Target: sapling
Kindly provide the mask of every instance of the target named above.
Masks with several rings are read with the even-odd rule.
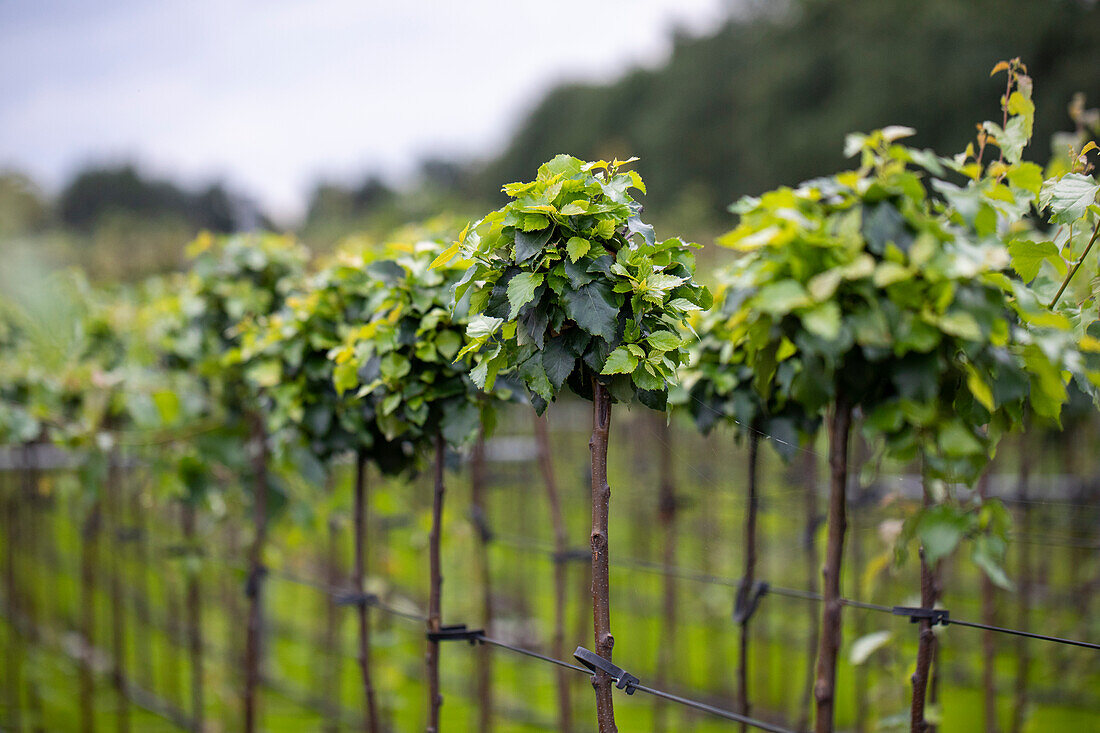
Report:
[[[432,460],[433,490],[429,544],[429,589],[428,632],[438,632],[441,626],[442,598],[441,556],[444,491],[444,460],[448,447],[457,448],[471,444],[483,428],[488,433],[493,427],[493,400],[473,385],[466,363],[457,362],[466,325],[464,310],[450,310],[451,292],[461,272],[454,268],[429,268],[442,249],[436,242],[427,241],[393,251],[393,257],[370,265],[373,285],[368,288],[370,306],[352,327],[341,346],[331,349],[334,385],[338,394],[354,394],[356,408],[372,418],[375,427],[385,441],[408,444],[413,455]],[[435,733],[440,727],[439,642],[428,640],[426,658],[426,676],[428,696],[426,731]],[[510,393],[500,389],[491,397],[505,399]]]
[[[854,410],[863,412],[865,428],[896,458],[922,457],[929,476],[973,480],[980,473],[997,438],[1019,420],[1025,399],[1039,412],[1056,415],[1065,395],[1061,357],[1073,349],[1072,336],[1056,326],[1024,333],[1022,325],[1042,316],[1035,295],[1003,274],[1009,258],[993,227],[972,229],[953,223],[954,209],[943,211],[927,194],[925,177],[944,175],[943,159],[895,143],[912,132],[906,128],[890,128],[870,134],[849,136],[848,153],[860,155],[860,169],[742,200],[736,207],[741,223],[720,241],[743,254],[733,265],[731,287],[740,301],[731,314],[731,340],[743,350],[760,398],[795,403],[808,414],[825,413],[829,437],[830,491],[822,624],[815,685],[817,732],[833,730],[837,654],[840,644],[842,555],[845,533],[849,441]],[[920,520],[930,526],[951,521],[965,509],[938,502]],[[932,531],[923,533],[929,565],[952,548],[927,547]],[[996,567],[995,543],[986,543],[979,565]],[[925,678],[919,665],[913,688],[922,706]],[[930,645],[931,632],[923,622],[922,641]],[[949,186],[938,179],[931,184],[944,191]]]
[[[694,262],[689,246],[677,238],[657,242],[652,228],[639,219],[640,208],[629,189],[646,190],[639,174],[623,169],[629,161],[586,162],[561,154],[539,168],[535,180],[502,187],[511,200],[470,227],[436,262],[441,265],[460,253],[471,264],[454,292],[458,303],[468,303],[472,317],[462,355],[473,353],[475,365],[470,374],[479,387],[491,389],[499,373],[511,373],[526,385],[536,412],[541,414],[565,386],[593,403],[593,426],[590,444],[592,508],[592,595],[596,653],[610,661],[614,642],[611,632],[608,551],[608,515],[611,491],[607,478],[607,453],[613,402],[639,401],[655,410],[665,410],[668,389],[686,355],[682,326],[691,311],[711,306],[709,292],[693,282]],[[601,672],[593,677],[600,733],[615,732],[611,678]]]

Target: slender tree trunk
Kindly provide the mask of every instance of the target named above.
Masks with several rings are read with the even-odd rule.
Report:
[[[593,428],[590,443],[592,510],[591,548],[592,552],[592,589],[595,653],[611,662],[614,642],[610,626],[610,595],[608,523],[611,491],[607,477],[607,462],[611,409],[611,396],[605,385],[593,376]],[[613,709],[612,680],[607,673],[597,672],[592,681],[596,696],[599,733],[618,733]]]
[[[994,632],[985,629],[982,633],[982,678],[984,725],[984,733],[994,733],[998,730],[996,708],[995,669],[995,645]],[[996,625],[996,605],[995,600],[996,588],[986,573],[982,572],[980,578],[981,612],[981,623],[988,625]],[[979,480],[978,492],[983,504],[989,497],[989,490],[991,467],[989,467]]]
[[[851,408],[845,398],[839,396],[829,418],[830,495],[828,518],[828,534],[823,581],[824,598],[819,649],[816,668],[817,673],[814,691],[816,704],[815,733],[832,733],[835,721],[834,711],[837,661],[841,637],[841,608],[840,575],[846,526],[846,492],[848,469],[848,450],[851,421]]]
[[[743,574],[738,594],[738,599],[743,608],[747,608],[752,596],[755,579],[757,556],[757,529],[758,497],[757,492],[759,433],[754,428],[750,431],[747,462],[748,479],[747,486],[744,544],[745,549]],[[741,618],[740,623],[740,651],[738,671],[738,688],[739,714],[746,716],[750,715],[751,709],[749,698],[749,618]],[[742,721],[741,726],[742,733],[747,733],[748,725]]]
[[[340,609],[333,594],[327,592],[324,596],[325,612],[325,622],[323,634],[323,643],[325,651],[322,675],[326,706],[333,712],[340,710],[341,670],[343,663],[340,652]],[[334,516],[327,523],[327,542],[325,568],[326,584],[331,588],[338,588],[342,582],[339,559],[339,540],[338,533],[339,525]],[[324,722],[325,733],[336,733],[339,729],[339,718],[333,713]]]
[[[23,522],[24,530],[20,545],[24,558],[24,576],[20,584],[22,616],[25,621],[25,641],[33,651],[40,642],[38,579],[40,575],[33,566],[44,538],[42,527],[43,502],[39,492],[39,468],[30,444],[23,447],[24,465],[23,477],[24,481],[23,502],[28,511]],[[27,709],[31,723],[30,729],[35,733],[45,730],[43,723],[44,706],[36,675],[30,674],[26,680]]]
[[[811,451],[806,451],[803,455],[801,478],[803,483],[804,517],[804,547],[806,555],[807,580],[807,589],[812,593],[817,593],[820,562],[816,539],[818,525],[820,521],[818,510],[817,483],[817,455]],[[797,729],[804,730],[808,728],[812,708],[815,677],[815,663],[819,638],[819,618],[815,604],[807,604],[807,659],[806,680],[802,689],[802,701],[799,707],[800,713]]]
[[[913,691],[911,705],[911,733],[927,733],[931,727],[925,719],[925,701],[936,643],[935,634],[930,620],[924,618],[918,622],[919,640],[915,670],[911,678]],[[921,607],[925,609],[934,609],[937,600],[936,577],[940,562],[931,565],[926,561],[925,550],[922,545],[919,550],[920,562]],[[923,504],[925,508],[931,506],[932,500],[926,477],[922,469],[923,487]]]
[[[866,733],[869,703],[868,698],[868,663],[853,666],[854,717],[854,733]],[[854,577],[861,578],[865,568],[860,521],[860,512],[858,508],[851,513],[850,520],[853,540],[850,545],[851,551],[851,572]],[[862,638],[867,632],[868,619],[866,614],[855,614],[851,624],[855,638]],[[859,466],[867,460],[866,443],[860,439],[857,451]],[[861,486],[856,495],[862,500],[863,491]],[[857,499],[857,508],[863,503]]]
[[[166,642],[163,648],[166,659],[166,676],[165,683],[168,699],[174,702],[178,702],[181,709],[185,708],[187,703],[183,699],[183,687],[179,648],[183,633],[183,623],[181,619],[181,609],[180,588],[178,584],[178,571],[161,576],[164,591],[165,619],[165,632]],[[178,518],[174,512],[182,510],[178,503],[172,503],[167,506],[166,516],[162,518],[173,528]],[[178,538],[177,545],[182,546],[182,538]],[[173,571],[179,567],[174,566]]]
[[[120,454],[112,453],[108,456],[108,475],[107,484],[104,488],[105,510],[108,528],[108,549],[110,556],[109,592],[111,601],[110,617],[111,621],[111,644],[112,656],[111,679],[116,695],[116,720],[118,733],[127,733],[130,729],[129,698],[126,675],[126,640],[125,607],[121,575],[122,569],[119,541],[121,526],[121,496],[123,489],[123,471]]]
[[[674,567],[676,563],[676,547],[677,539],[675,519],[678,507],[674,481],[673,456],[673,433],[664,414],[658,413],[655,417],[658,440],[658,520],[662,529],[663,543],[662,563],[667,567]],[[662,642],[659,649],[657,680],[657,687],[667,687],[676,660],[677,596],[676,578],[670,573],[666,573],[663,579],[662,609],[663,627]],[[668,705],[658,697],[655,709],[654,733],[664,733],[667,729]]]
[[[471,490],[471,514],[477,538],[475,562],[478,585],[481,591],[481,625],[488,635],[492,634],[493,615],[491,575],[489,556],[489,547],[492,537],[489,526],[485,496],[486,473],[484,429],[479,432],[471,453],[470,464]],[[491,733],[493,726],[492,659],[489,645],[481,644],[475,649],[476,665],[475,685],[478,704],[478,730],[487,733]]]
[[[157,676],[154,651],[150,636],[150,630],[152,623],[150,612],[151,599],[149,589],[149,550],[146,511],[142,503],[146,477],[143,471],[130,496],[130,523],[133,534],[133,555],[137,569],[134,581],[135,598],[133,604],[135,620],[133,638],[138,678],[150,689],[158,689],[156,682]]]
[[[5,558],[5,611],[8,617],[9,653],[4,669],[6,685],[7,711],[7,720],[13,732],[23,730],[21,694],[22,690],[22,670],[24,661],[23,634],[18,622],[20,614],[17,548],[22,547],[22,533],[20,529],[20,502],[15,477],[5,481],[4,505],[6,524],[6,535],[3,547]],[[25,465],[21,471],[30,470]]]
[[[81,583],[81,631],[83,646],[80,662],[79,677],[79,691],[81,730],[85,733],[90,733],[95,730],[95,685],[92,652],[95,642],[96,615],[95,610],[96,580],[96,569],[98,562],[98,547],[101,519],[101,505],[100,500],[97,496],[89,508],[82,530]]]
[[[552,644],[552,652],[556,659],[564,659],[566,654],[565,643],[565,634],[567,590],[567,535],[562,513],[560,497],[556,480],[546,417],[534,416],[534,427],[539,465],[546,491],[554,540],[555,559],[554,568],[554,626]],[[573,729],[570,672],[562,667],[556,667],[558,696],[559,724],[560,733],[570,733]]]
[[[1026,539],[1032,532],[1032,508],[1030,504],[1030,482],[1032,467],[1032,456],[1026,441],[1027,432],[1021,438],[1022,445],[1019,454],[1017,494],[1022,515],[1020,530],[1026,540],[1017,543],[1019,556],[1017,624],[1023,629],[1030,629],[1030,617],[1033,575],[1031,544]],[[1015,654],[1017,663],[1010,733],[1021,733],[1026,722],[1029,702],[1028,688],[1030,664],[1030,646],[1026,637],[1016,637]]]
[[[190,704],[192,720],[196,731],[204,731],[204,673],[202,619],[202,596],[201,577],[197,568],[190,568],[186,576],[185,599],[185,608],[187,628],[187,641],[190,660]],[[181,523],[185,545],[190,553],[198,552],[199,548],[196,533],[196,509],[192,501],[185,501],[181,507]]]
[[[444,469],[445,447],[442,435],[438,433],[435,437],[434,476],[434,485],[431,528],[429,542],[430,570],[430,587],[428,617],[427,625],[430,632],[439,632],[441,625],[442,576],[441,561],[441,540],[443,513],[444,487],[443,474]],[[439,680],[439,641],[429,641],[427,645],[426,664],[428,699],[428,719],[426,733],[438,733],[440,721],[440,709],[442,702]]]
[[[254,733],[258,723],[258,692],[261,674],[262,614],[262,588],[265,569],[263,563],[263,553],[266,536],[268,479],[267,471],[268,455],[266,430],[259,414],[253,413],[249,416],[250,426],[250,450],[252,459],[253,487],[253,513],[254,537],[249,552],[249,577],[247,585],[248,610],[244,665],[245,680],[244,701],[244,725],[246,733]]]
[[[353,587],[357,593],[364,594],[366,589],[368,529],[367,520],[367,489],[366,485],[367,457],[364,451],[360,450],[356,456],[354,495],[354,556]],[[379,733],[380,729],[375,692],[372,679],[369,607],[364,600],[356,605],[358,629],[358,662],[360,669],[366,708],[364,720],[364,729],[369,733]]]

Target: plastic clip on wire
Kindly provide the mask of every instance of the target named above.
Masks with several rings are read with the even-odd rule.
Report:
[[[623,690],[629,695],[634,695],[636,685],[640,683],[639,679],[614,664],[579,645],[574,652],[574,658],[594,673],[603,672],[612,678],[617,688]]]
[[[468,629],[465,624],[444,625],[437,631],[428,631],[426,635],[428,640],[433,642],[450,641],[468,641],[472,646],[480,643],[484,633],[484,629]]]
[[[733,614],[733,622],[743,625],[748,622],[757,609],[762,598],[770,590],[770,585],[765,581],[755,581],[751,587],[742,582],[738,587]]]
[[[946,626],[950,624],[949,610],[943,609],[933,609],[917,607],[894,606],[891,612],[895,615],[902,616],[908,616],[911,623],[917,623],[921,621],[928,620],[932,626],[939,624]]]

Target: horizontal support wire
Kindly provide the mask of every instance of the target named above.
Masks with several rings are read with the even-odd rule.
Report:
[[[655,562],[631,558],[608,559],[611,566],[637,570],[659,575],[709,584],[738,588],[742,579],[719,576]],[[1089,649],[1100,650],[1100,643],[1090,642],[961,620],[951,617],[947,625],[957,625]],[[501,543],[519,549],[553,557],[555,553],[548,547],[519,538],[503,536],[495,539]],[[824,596],[817,592],[769,585],[768,592],[776,595],[816,602],[824,602]],[[895,615],[894,607],[841,597],[840,602],[843,606]]]

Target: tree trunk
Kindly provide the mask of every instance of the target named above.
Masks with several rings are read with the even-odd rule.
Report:
[[[664,414],[656,414],[658,442],[658,518],[664,540],[662,562],[667,567],[674,567],[676,563],[676,546],[677,540],[675,520],[678,506],[675,491],[673,461],[673,433]],[[677,594],[676,579],[672,573],[666,573],[663,579],[662,612],[663,622],[663,634],[659,652],[656,681],[658,687],[667,687],[676,661]],[[667,729],[668,705],[658,697],[656,704],[654,729],[656,733],[664,733]]]
[[[609,391],[597,378],[593,377],[593,427],[590,444],[592,508],[591,550],[592,554],[592,591],[595,653],[611,662],[614,642],[610,627],[610,586],[608,548],[608,523],[611,490],[607,478],[607,457],[612,403]],[[591,680],[596,696],[599,733],[617,733],[613,705],[611,676],[598,671]]]
[[[354,565],[352,582],[355,592],[361,594],[366,593],[365,582],[367,570],[367,543],[368,539],[366,474],[367,470],[367,455],[361,450],[356,453],[354,496]],[[363,598],[356,606],[358,629],[358,662],[360,669],[366,709],[364,720],[364,729],[369,733],[380,733],[379,723],[375,692],[372,679],[369,607]]]
[[[129,699],[126,676],[126,650],[125,607],[121,575],[122,567],[119,540],[121,532],[121,501],[123,474],[120,455],[112,452],[108,457],[108,476],[104,492],[108,528],[108,549],[110,557],[109,593],[111,601],[111,679],[116,695],[116,720],[118,733],[127,733],[130,729]]]
[[[6,526],[5,541],[3,548],[5,559],[5,612],[8,616],[9,655],[4,666],[7,721],[13,731],[23,731],[21,694],[22,686],[22,672],[25,651],[23,634],[17,621],[20,614],[17,548],[22,546],[21,518],[19,510],[21,505],[15,477],[8,478],[9,474],[4,473],[5,480],[4,503]],[[30,470],[24,465],[23,471]]]
[[[478,584],[481,591],[481,625],[488,635],[492,635],[493,614],[491,576],[489,557],[489,546],[491,539],[484,493],[486,480],[484,431],[481,429],[471,453],[470,464],[471,488],[471,517],[474,523],[477,540],[475,563]],[[492,667],[491,646],[481,643],[475,650],[476,664],[476,694],[478,702],[478,730],[487,733],[491,733],[493,726]]]
[[[566,658],[565,635],[567,588],[567,536],[555,474],[546,418],[535,416],[534,423],[538,460],[547,495],[554,540],[555,561],[554,566],[554,624],[552,644],[552,653],[556,659]],[[570,733],[573,729],[570,672],[563,668],[556,666],[559,716],[559,730],[563,733]]]
[[[756,544],[758,503],[757,486],[759,435],[754,427],[750,432],[747,461],[747,488],[744,543],[745,550],[743,575],[738,593],[739,606],[746,610],[751,601],[755,579],[757,552]],[[740,623],[740,651],[738,671],[738,688],[739,714],[749,717],[751,710],[749,695],[749,618],[741,618]],[[742,733],[747,733],[748,729],[747,723],[741,722]]]
[[[1030,502],[1030,481],[1033,459],[1024,433],[1021,437],[1021,447],[1019,453],[1017,497],[1022,514],[1020,530],[1025,539],[1017,543],[1019,555],[1017,625],[1023,629],[1030,629],[1030,618],[1032,587],[1032,546],[1027,539],[1032,534],[1032,508]],[[1028,683],[1030,664],[1030,646],[1026,637],[1018,636],[1015,643],[1015,654],[1017,663],[1010,733],[1022,733],[1028,714]]]
[[[202,596],[201,577],[197,568],[189,568],[186,576],[185,607],[187,630],[187,641],[190,660],[190,703],[192,719],[196,731],[204,731],[204,673],[202,621]],[[185,501],[181,508],[181,521],[184,540],[189,553],[197,553],[199,548],[196,532],[196,509],[192,501]]]
[[[324,662],[321,669],[326,706],[333,712],[340,710],[341,670],[343,666],[343,660],[340,651],[340,608],[332,592],[324,594],[325,614],[323,637],[324,654]],[[325,567],[325,582],[331,588],[338,588],[343,581],[339,560],[339,525],[335,517],[330,517],[327,523],[327,541]],[[340,728],[338,716],[331,714],[324,722],[324,733],[336,733]]]
[[[996,733],[997,729],[995,674],[995,646],[994,631],[982,630],[982,678],[984,725],[984,733]],[[982,572],[980,578],[981,612],[981,623],[988,625],[996,625],[996,606],[995,602],[996,588],[986,573]],[[983,474],[978,483],[978,492],[983,504],[989,497],[990,467]]]
[[[244,665],[245,679],[244,702],[244,725],[246,733],[254,733],[258,723],[258,690],[260,683],[260,676],[262,632],[262,588],[265,569],[263,565],[263,552],[266,535],[268,479],[267,474],[268,455],[266,430],[259,414],[253,413],[249,415],[250,427],[250,445],[253,479],[253,513],[254,537],[249,552],[249,576],[246,589],[248,600],[248,610]]]
[[[21,593],[22,619],[25,623],[25,641],[32,651],[40,642],[40,630],[38,581],[40,574],[35,571],[33,563],[38,559],[38,553],[46,534],[42,528],[43,502],[39,492],[39,467],[34,457],[31,444],[23,447],[24,467],[23,476],[24,482],[23,503],[27,510],[22,527],[22,537],[19,545],[24,557],[24,570],[22,582],[16,585]],[[38,733],[45,730],[43,719],[44,706],[37,676],[32,673],[26,679],[27,710],[31,721],[31,731]]]
[[[830,496],[828,518],[828,533],[823,581],[824,598],[814,694],[816,703],[815,733],[832,733],[834,726],[834,706],[837,658],[841,639],[841,610],[840,575],[846,526],[846,492],[848,469],[848,450],[851,421],[851,408],[844,397],[838,397],[829,419]]]
[[[441,567],[441,540],[444,491],[443,472],[444,468],[445,448],[442,434],[437,434],[435,438],[434,475],[434,485],[431,528],[429,542],[430,568],[430,587],[428,617],[427,625],[430,632],[439,632],[441,624],[441,594],[443,581]],[[428,719],[426,733],[438,733],[440,710],[442,702],[439,683],[439,641],[427,641],[426,665],[428,698]]]
[[[101,507],[100,500],[97,496],[89,508],[82,530],[81,581],[81,631],[83,648],[80,660],[79,679],[79,691],[81,730],[85,733],[90,733],[95,730],[95,685],[92,652],[95,642],[96,616],[95,611],[96,579],[96,569],[98,562],[98,547],[101,519]]]
[[[918,622],[919,640],[915,670],[911,678],[913,688],[910,717],[911,733],[927,733],[931,727],[925,719],[925,701],[936,642],[935,634],[930,619],[923,619]],[[934,609],[937,600],[936,575],[939,565],[938,561],[932,566],[925,560],[925,551],[922,545],[919,549],[920,563],[921,607],[925,609]],[[931,506],[932,500],[927,480],[922,471],[923,485],[923,504],[925,508]]]
[[[803,464],[800,477],[803,484],[804,532],[803,542],[806,554],[807,588],[811,593],[817,593],[820,562],[816,538],[820,517],[818,511],[817,482],[817,455],[810,450],[803,453]],[[806,680],[802,689],[802,701],[799,707],[800,713],[797,729],[804,730],[808,729],[812,706],[815,677],[815,662],[819,640],[819,619],[816,606],[807,603],[808,618],[807,657]]]
[[[133,542],[134,546],[133,555],[138,569],[134,583],[135,596],[133,604],[135,621],[133,637],[135,652],[136,672],[143,685],[153,690],[157,689],[157,668],[150,630],[153,624],[150,611],[151,599],[149,588],[149,559],[148,524],[145,508],[142,504],[146,476],[143,472],[130,497],[130,524],[134,533]]]

